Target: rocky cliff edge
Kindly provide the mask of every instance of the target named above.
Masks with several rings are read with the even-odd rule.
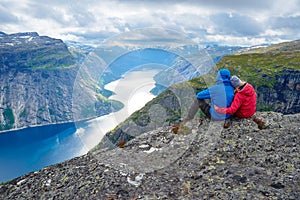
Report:
[[[260,131],[251,119],[233,119],[232,125],[227,129],[223,129],[223,123],[202,118],[192,120],[175,135],[171,126],[163,127],[143,134],[113,150],[102,149],[68,161],[45,168],[39,171],[28,174],[13,180],[0,186],[0,199],[300,199],[300,173],[299,142],[300,138],[299,129],[300,114],[286,115],[273,112],[262,112],[257,114],[268,122],[268,128]]]

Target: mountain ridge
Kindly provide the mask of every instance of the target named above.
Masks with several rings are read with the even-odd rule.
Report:
[[[39,34],[35,32],[24,32],[26,33],[5,34],[5,33],[0,36],[0,53],[3,66],[6,66],[6,68],[29,69],[54,69],[69,68],[75,66],[75,59],[71,55],[66,46],[61,39],[57,39],[51,38],[47,36],[39,36]]]

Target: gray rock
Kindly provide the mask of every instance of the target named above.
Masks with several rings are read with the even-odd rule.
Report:
[[[271,112],[257,114],[262,118],[271,122],[272,126],[262,130],[257,130],[254,122],[249,119],[233,119],[232,126],[227,129],[222,129],[222,122],[211,122],[204,118],[200,126],[197,120],[193,120],[190,125],[191,133],[173,134],[171,126],[165,126],[143,134],[130,141],[122,148],[115,148],[111,150],[103,149],[89,153],[83,156],[45,168],[39,171],[22,176],[0,186],[0,199],[299,199],[300,195],[299,156],[299,126],[300,114],[287,115]],[[163,141],[168,137],[169,143],[160,142],[160,147],[150,151],[140,147],[147,144],[153,148],[157,141]]]

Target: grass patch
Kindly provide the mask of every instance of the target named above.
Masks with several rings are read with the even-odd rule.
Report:
[[[246,54],[232,55],[226,56],[217,64],[217,68],[219,69],[224,67],[230,70],[232,75],[238,75],[241,79],[250,83],[256,87],[263,86],[271,87],[273,88],[276,81],[276,75],[279,75],[283,70],[288,69],[295,69],[300,70],[300,52],[296,52],[298,51],[292,53],[288,52],[279,53],[275,52],[257,53]]]

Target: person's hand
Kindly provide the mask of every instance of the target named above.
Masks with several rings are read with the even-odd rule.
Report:
[[[222,114],[226,114],[226,108],[221,108],[216,105],[214,105],[215,112],[216,110],[217,112]]]
[[[216,110],[220,108],[216,105],[214,105],[214,109]]]

